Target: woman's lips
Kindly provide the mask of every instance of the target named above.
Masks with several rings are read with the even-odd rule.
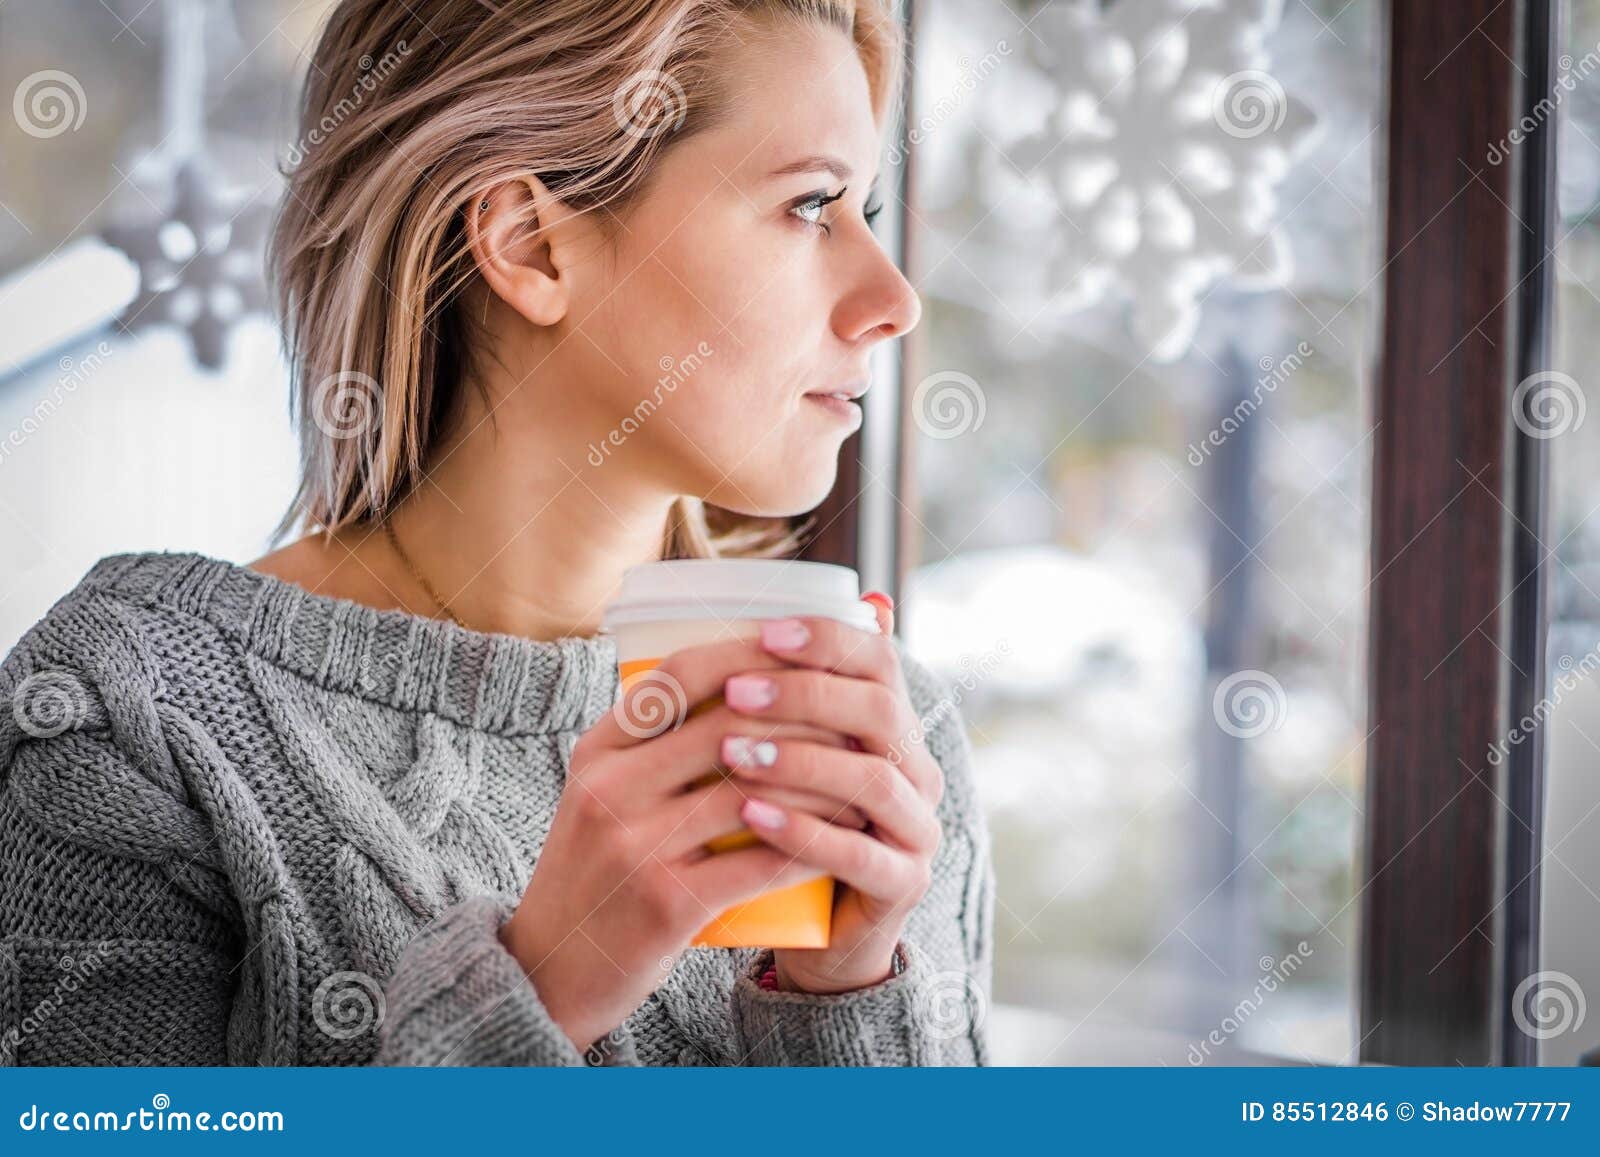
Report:
[[[862,418],[862,411],[859,403],[845,398],[822,394],[805,394],[804,399],[812,402],[832,416],[855,425],[859,424]]]

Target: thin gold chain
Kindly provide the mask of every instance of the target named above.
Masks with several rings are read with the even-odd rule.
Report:
[[[389,543],[397,556],[418,584],[423,588],[439,609],[445,615],[457,626],[467,629],[464,623],[421,572],[407,553],[401,546],[389,520],[385,518],[382,524]]]

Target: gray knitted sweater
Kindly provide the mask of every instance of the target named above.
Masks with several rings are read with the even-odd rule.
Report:
[[[517,904],[551,823],[574,742],[616,699],[615,644],[607,635],[535,642],[319,595],[252,570],[194,553],[143,553],[106,556],[25,635],[0,666],[0,1064],[75,1065],[952,1065],[989,1063],[983,1023],[991,979],[993,877],[988,838],[973,791],[968,743],[947,686],[907,655],[903,665],[928,748],[947,777],[934,879],[900,942],[906,971],[868,989],[833,995],[772,992],[757,984],[770,950],[688,947],[662,985],[608,1037],[580,1053],[549,1017],[532,985],[495,933]]]

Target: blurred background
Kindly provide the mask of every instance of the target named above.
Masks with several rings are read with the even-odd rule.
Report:
[[[1371,378],[1380,278],[1384,6],[1373,0],[1088,4],[918,0],[910,114],[891,156],[909,174],[900,228],[926,316],[905,350],[915,489],[899,496],[916,530],[901,620],[909,648],[957,686],[994,842],[998,881],[991,1033],[1001,1062],[1057,1064],[1353,1063],[1363,789]],[[0,284],[0,651],[103,555],[125,550],[191,550],[242,562],[260,555],[296,478],[286,376],[260,287],[260,241],[295,150],[297,86],[328,3],[287,0],[9,0],[0,19]],[[1562,107],[1560,358],[1574,367],[1594,356],[1600,270],[1600,96],[1588,85]],[[1594,425],[1558,447],[1553,657],[1589,650],[1600,613]],[[1594,933],[1600,862],[1576,837],[1547,885],[1547,943],[1563,967],[1600,985]],[[1575,693],[1551,725],[1551,841],[1572,835],[1600,799],[1591,771],[1600,725]],[[1600,42],[1600,0],[1574,0],[1574,44]],[[1577,1039],[1544,1042],[1550,1061],[1570,1064]]]
[[[1015,1018],[1018,1054],[1033,1063],[1199,1063],[1253,1059],[1347,1063],[1354,1060],[1355,885],[1364,762],[1369,397],[1379,236],[1372,175],[1379,161],[1382,6],[1376,3],[1192,6],[1137,3],[1094,8],[961,2],[921,6],[909,230],[926,310],[911,380],[934,380],[914,410],[919,560],[906,596],[908,642],[974,686],[963,700],[997,848],[996,999],[1031,1010]]]

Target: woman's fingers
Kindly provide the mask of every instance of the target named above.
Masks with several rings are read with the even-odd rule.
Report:
[[[750,752],[750,758],[728,760],[736,779],[747,781],[749,792],[783,806],[790,806],[776,793],[796,789],[832,798],[860,809],[881,834],[905,849],[916,850],[936,846],[941,831],[937,817],[905,776],[882,757],[795,740],[768,741]],[[725,743],[725,757],[737,754],[735,743]]]
[[[889,635],[867,631],[828,618],[805,616],[792,619],[762,620],[757,627],[759,634],[684,647],[668,655],[658,666],[631,675],[621,681],[620,693],[612,711],[596,723],[590,742],[603,747],[628,747],[683,726],[697,707],[721,693],[728,676],[741,671],[776,669],[793,664],[879,682],[892,687],[902,686],[898,654]]]
[[[911,706],[898,651],[892,638],[893,604],[888,596],[874,592],[864,597],[877,608],[880,632],[877,636],[831,619],[810,617],[762,622],[762,648],[788,661],[794,668],[754,672],[748,680],[738,675],[739,711],[752,716],[811,722],[849,734],[870,753],[888,756],[924,798],[936,803],[943,792],[942,774],[920,745],[924,725]],[[828,676],[851,689],[834,698]],[[771,706],[761,706],[768,695],[774,696]],[[812,669],[810,673],[795,671],[795,667]],[[880,691],[863,684],[878,684]]]
[[[894,620],[894,601],[886,592],[872,591],[862,595],[862,600],[867,602],[873,606],[877,616],[879,632],[886,636],[892,635]]]
[[[828,875],[874,899],[891,903],[906,895],[921,895],[927,883],[918,877],[926,872],[930,858],[902,851],[869,834],[836,827],[812,816],[784,808],[754,797],[743,807],[743,817],[760,840],[771,848]]]
[[[847,737],[840,732],[803,721],[753,719],[721,702],[716,702],[697,714],[677,731],[662,735],[650,745],[654,758],[676,765],[706,769],[721,762],[722,743],[728,735],[747,736],[754,740],[773,739],[801,739],[843,747],[847,746]]]
[[[729,677],[723,690],[726,704],[740,715],[760,720],[805,723],[856,737],[867,751],[881,756],[905,746],[913,722],[898,690],[879,682],[800,667],[744,672]]]
[[[632,762],[648,758],[648,783],[631,771],[630,794],[639,806],[653,808],[659,799],[682,791],[708,772],[725,765],[720,757],[723,743],[728,735],[744,736],[754,742],[782,739],[798,739],[844,747],[846,736],[811,724],[750,720],[720,702],[699,713],[677,729],[663,733],[637,749],[620,756]]]
[[[666,803],[653,825],[659,833],[653,853],[669,863],[688,855],[697,860],[706,843],[748,829],[741,812],[751,793],[751,786],[730,778],[719,778],[717,782],[701,786]],[[867,818],[862,810],[821,793],[778,787],[762,792],[782,807],[814,816],[825,822],[856,830],[866,827]]]
[[[671,653],[658,666],[634,673],[621,680],[619,696],[611,709],[585,734],[591,743],[607,748],[628,748],[684,726],[695,710],[721,693],[726,676],[738,671],[783,666],[783,661],[764,651],[754,635],[685,647]]]
[[[830,873],[762,842],[749,847],[725,852],[676,870],[679,877],[712,913],[718,913],[735,904],[742,903],[770,891],[792,886]]]
[[[900,658],[889,635],[860,629],[833,619],[815,616],[802,616],[786,619],[763,620],[760,625],[760,642],[762,649],[791,663],[851,677],[872,680],[893,687],[901,682]]]

